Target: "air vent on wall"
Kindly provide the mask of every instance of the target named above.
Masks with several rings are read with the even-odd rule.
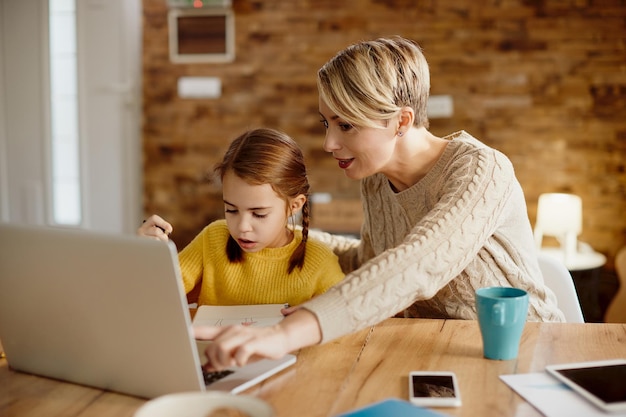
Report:
[[[191,8],[187,7],[179,8],[171,8],[168,14],[170,60],[175,63],[220,63],[233,61],[235,54],[234,29],[234,13],[230,7],[221,7],[216,6],[211,7]],[[183,0],[169,0],[170,3],[190,3]],[[212,1],[211,3],[230,3],[230,1]]]
[[[232,0],[167,0],[167,4],[169,8],[194,8],[215,7],[219,7],[230,8],[232,5]]]

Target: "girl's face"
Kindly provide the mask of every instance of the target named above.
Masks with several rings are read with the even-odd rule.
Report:
[[[265,248],[273,248],[285,246],[291,241],[291,235],[286,227],[287,223],[287,209],[285,201],[275,193],[270,184],[252,185],[240,178],[231,171],[225,174],[223,181],[223,198],[225,206],[225,216],[230,234],[239,245],[244,252],[257,252]]]
[[[356,128],[345,121],[331,111],[324,101],[320,99],[319,104],[319,110],[322,122],[326,128],[325,142],[323,146],[325,151],[332,153],[341,168],[350,179],[361,179],[379,172],[384,173],[387,167],[391,164],[395,148],[396,126],[390,122],[385,125],[381,122],[382,129],[367,127],[360,127]]]

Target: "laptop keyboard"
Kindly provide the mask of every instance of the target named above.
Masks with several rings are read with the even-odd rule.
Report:
[[[211,372],[206,371],[203,369],[202,371],[204,379],[205,385],[209,385],[233,373],[235,372],[232,370],[227,370]]]

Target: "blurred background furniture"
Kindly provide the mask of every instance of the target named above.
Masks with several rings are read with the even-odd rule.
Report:
[[[585,320],[593,322],[603,321],[603,316],[599,302],[600,271],[606,262],[606,257],[587,244],[578,240],[578,236],[582,233],[583,215],[582,199],[579,195],[564,193],[544,193],[539,196],[534,234],[536,244],[541,254],[548,256],[563,264],[571,274],[578,296]],[[552,237],[558,242],[558,246],[544,246],[545,237]]]
[[[626,246],[623,246],[618,252],[615,258],[615,267],[619,282],[619,290],[610,303],[605,315],[605,322],[626,323]]]
[[[540,252],[538,255],[539,264],[545,283],[556,295],[559,308],[563,311],[567,322],[576,323],[584,323],[584,318],[583,314],[574,282],[570,273],[564,265],[552,256]]]
[[[567,265],[574,258],[577,251],[577,239],[582,231],[582,199],[578,196],[573,194],[557,193],[545,193],[540,195],[538,201],[536,225],[534,231],[535,240],[538,247],[542,247],[543,239],[544,235],[553,236],[559,241],[563,261]]]

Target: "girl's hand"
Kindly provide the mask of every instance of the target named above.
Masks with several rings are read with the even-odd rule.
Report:
[[[167,222],[163,219],[157,215],[152,215],[142,223],[142,225],[138,228],[137,233],[140,236],[150,237],[158,240],[165,241],[169,240],[169,235],[173,231],[173,227]]]

